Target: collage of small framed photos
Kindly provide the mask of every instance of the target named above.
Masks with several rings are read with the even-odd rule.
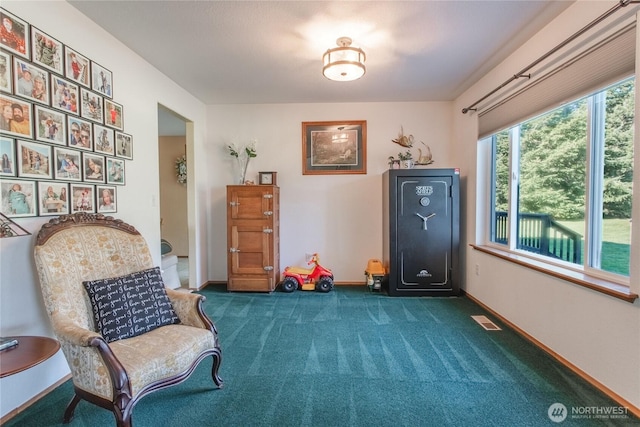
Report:
[[[124,106],[113,100],[113,76],[111,71],[8,11],[0,7],[0,154],[2,161],[0,172],[0,212],[9,217],[28,217],[66,214],[78,212],[103,213],[117,212],[117,188],[125,185],[125,161],[133,159],[133,136],[124,132]]]

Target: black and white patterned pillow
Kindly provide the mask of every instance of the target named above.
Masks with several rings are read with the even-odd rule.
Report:
[[[167,295],[159,267],[133,273],[124,276],[83,282],[90,298],[97,331],[109,342],[136,336],[143,334],[164,325],[175,324],[180,322]]]

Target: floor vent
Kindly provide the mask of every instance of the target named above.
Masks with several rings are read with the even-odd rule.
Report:
[[[470,316],[486,330],[501,330],[501,328],[494,323],[485,316],[483,315],[478,315],[474,316]]]

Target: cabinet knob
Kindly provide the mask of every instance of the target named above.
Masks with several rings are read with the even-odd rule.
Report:
[[[266,271],[273,271],[274,269],[274,267],[272,266],[266,266],[262,268]]]
[[[269,228],[264,228],[263,230],[263,234],[264,233],[268,234],[273,233],[273,229]]]
[[[273,195],[271,194],[265,194],[264,193],[263,198],[268,199],[272,199],[273,197]]]
[[[273,215],[273,211],[265,211],[264,214],[266,216],[271,216]]]
[[[234,206],[238,206],[241,204],[238,202],[233,201],[228,204],[233,207]]]
[[[236,253],[241,251],[238,248],[230,247],[229,250],[230,253]]]

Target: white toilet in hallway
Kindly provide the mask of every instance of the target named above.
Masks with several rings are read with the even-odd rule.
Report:
[[[161,267],[162,271],[162,277],[164,282],[166,286],[172,289],[176,289],[181,287],[181,285],[177,269],[178,261],[178,257],[175,255],[167,254],[162,256],[162,263]]]

